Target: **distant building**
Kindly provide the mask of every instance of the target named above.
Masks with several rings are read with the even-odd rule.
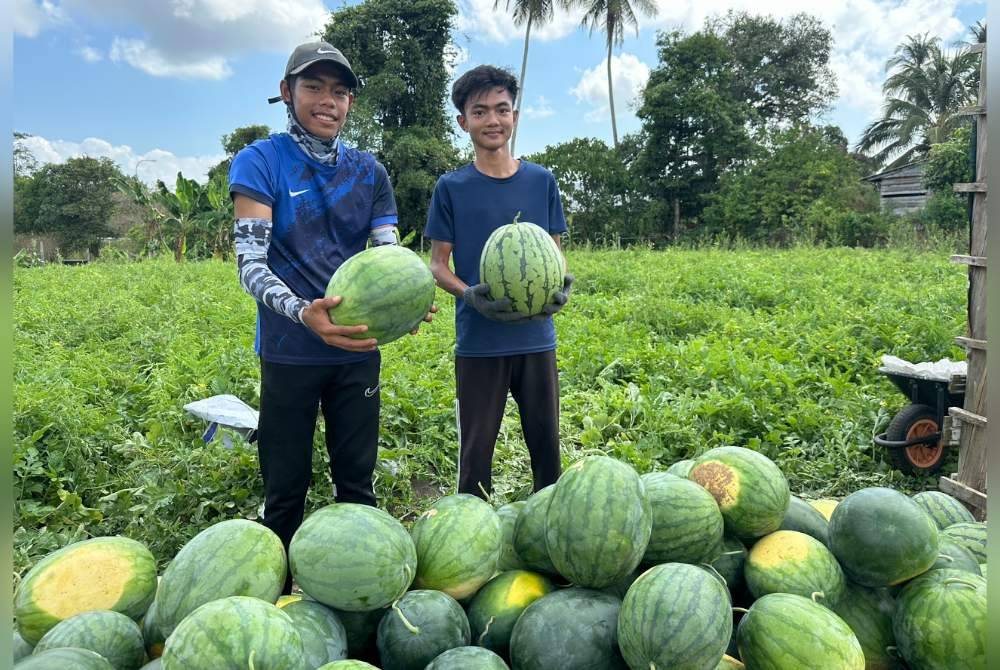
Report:
[[[881,211],[900,215],[921,210],[925,205],[928,198],[928,192],[923,182],[924,171],[926,166],[926,160],[920,160],[882,171],[864,178],[864,180],[874,184],[880,195]]]

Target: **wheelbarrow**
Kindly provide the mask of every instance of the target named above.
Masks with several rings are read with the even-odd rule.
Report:
[[[947,378],[929,377],[913,369],[907,370],[884,366],[878,370],[889,379],[899,391],[910,399],[910,403],[901,409],[891,420],[885,432],[874,437],[874,444],[887,449],[889,462],[900,471],[911,474],[930,474],[935,472],[943,465],[953,441],[944,429],[949,407],[963,405],[964,401],[966,376],[964,372],[948,374]]]

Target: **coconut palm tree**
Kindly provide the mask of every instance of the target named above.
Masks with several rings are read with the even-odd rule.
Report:
[[[513,18],[516,26],[526,25],[521,69],[519,77],[518,95],[515,104],[515,109],[519,110],[524,97],[524,85],[531,29],[534,24],[542,25],[552,20],[554,13],[554,0],[504,0],[505,8],[510,12],[513,6]],[[516,123],[512,133],[510,151],[514,155],[517,132]],[[501,0],[495,0],[494,9],[499,7]],[[566,0],[558,0],[562,6],[566,6]]]
[[[926,35],[908,36],[887,62],[886,68],[890,73],[882,88],[886,97],[881,118],[868,125],[856,147],[862,153],[875,152],[872,157],[887,167],[895,167],[923,157],[932,145],[948,139],[956,127],[967,121],[956,112],[974,101],[977,93],[973,85],[974,73],[978,65],[978,57],[962,47],[952,54],[940,50],[937,37],[932,38]]]
[[[599,28],[605,33],[607,49],[607,68],[609,99],[614,145],[617,149],[619,145],[613,97],[612,56],[613,46],[622,46],[625,25],[634,27],[638,36],[638,24],[635,9],[646,15],[653,16],[658,12],[654,0],[571,0],[572,4],[577,4],[586,11],[581,24],[589,27],[591,35],[595,28]]]

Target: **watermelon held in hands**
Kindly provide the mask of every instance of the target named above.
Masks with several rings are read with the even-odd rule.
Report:
[[[357,612],[383,608],[402,596],[412,583],[417,567],[416,549],[410,536],[402,524],[383,510],[355,503],[335,503],[315,511],[306,518],[293,537],[289,549],[291,571],[298,585],[312,598],[330,607]]]
[[[286,578],[287,564],[284,547],[276,534],[260,523],[243,519],[231,519],[214,524],[199,533],[185,544],[170,563],[162,576],[156,598],[156,620],[161,633],[169,637],[182,620],[200,606],[211,601],[232,596],[248,596],[274,603],[281,592]]]
[[[465,494],[454,494],[439,499],[418,517],[410,531],[417,554],[417,570],[414,584],[416,588],[439,590],[459,601],[473,594],[494,575],[501,550],[503,537],[500,518],[489,504],[476,496]]]
[[[303,643],[291,617],[273,604],[255,597],[233,596],[211,601],[199,607],[182,621],[168,638],[162,658],[163,670],[234,670],[246,668],[257,670],[311,670],[305,660]]]
[[[543,307],[563,285],[565,270],[564,258],[550,234],[539,226],[529,222],[519,222],[515,219],[513,223],[496,228],[486,242],[481,253],[479,282],[489,284],[491,300],[509,298],[513,311],[526,317],[540,314]]]
[[[111,610],[119,612],[134,620],[141,618],[154,598],[157,582],[155,559],[145,545],[128,538],[115,536],[94,538],[71,544],[48,555],[31,568],[20,583],[14,598],[14,611],[18,631],[25,641],[34,646],[47,631],[61,621],[77,614],[92,610]]]
[[[116,670],[136,670],[143,665],[145,654],[144,644],[141,631],[137,623],[123,614],[108,610],[97,610],[79,614],[62,621],[47,632],[35,647],[35,654],[51,649],[68,648],[88,649],[97,653],[109,661]]]
[[[341,303],[329,310],[331,321],[339,326],[368,325],[367,332],[350,335],[353,339],[375,338],[380,346],[398,339],[416,328],[431,309],[435,293],[435,282],[430,269],[416,253],[400,245],[383,245],[366,249],[343,262],[330,279],[325,293],[325,297],[342,296]]]

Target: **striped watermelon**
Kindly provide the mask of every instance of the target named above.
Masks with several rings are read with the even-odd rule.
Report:
[[[982,522],[961,522],[949,526],[944,529],[944,533],[966,548],[981,562],[987,562],[987,525]]]
[[[501,657],[489,650],[481,647],[469,646],[455,648],[447,651],[436,658],[427,666],[425,670],[509,670],[508,666]]]
[[[781,524],[789,504],[790,492],[785,476],[771,459],[753,450],[740,447],[717,447],[706,452],[697,459],[689,474],[689,478],[709,491],[716,499],[728,530],[740,538],[756,538],[777,530]]]
[[[825,545],[829,546],[828,529],[828,520],[814,507],[796,496],[791,495],[789,505],[779,530],[799,531],[815,538]]]
[[[678,476],[678,477],[687,478],[694,463],[694,459],[683,459],[674,463],[667,468],[666,473]]]
[[[953,524],[963,522],[974,522],[975,519],[970,511],[957,499],[940,491],[925,491],[913,495],[912,499],[934,520],[939,529],[943,530]]]
[[[732,626],[729,596],[721,582],[702,568],[682,563],[665,563],[649,569],[634,582],[625,597],[617,623],[618,640],[623,656],[631,668],[656,668],[686,670],[715,667],[722,658],[729,642]]]
[[[293,576],[304,592],[321,603],[340,610],[363,611],[385,607],[406,592],[413,580],[417,566],[416,550],[408,532],[399,522],[383,510],[355,503],[335,503],[317,510],[307,517],[294,535],[289,548],[289,559]]]
[[[17,670],[115,670],[114,666],[98,653],[87,649],[69,648],[52,649],[29,656],[17,664]]]
[[[729,535],[724,535],[721,542],[717,545],[713,553],[714,557],[710,563],[714,570],[724,578],[731,593],[735,593],[744,583],[744,570],[748,551],[740,540]]]
[[[524,566],[514,547],[514,530],[519,513],[527,503],[523,500],[509,503],[500,507],[497,511],[501,521],[502,535],[502,543],[500,556],[497,563],[497,571],[504,571],[522,569]]]
[[[456,600],[443,592],[431,590],[414,590],[408,592],[388,609],[380,622],[376,638],[383,670],[424,670],[429,663],[442,653],[452,648],[468,646],[470,642],[470,629],[466,614]]]
[[[866,670],[897,670],[901,665],[895,651],[895,639],[892,629],[892,620],[895,609],[895,601],[886,589],[871,589],[848,582],[843,594],[833,607],[834,612],[844,620],[855,634],[862,648],[865,658]]]
[[[930,569],[950,568],[965,571],[977,575],[981,575],[978,561],[972,552],[953,538],[941,532],[939,539],[939,546],[937,559]]]
[[[834,556],[819,540],[800,532],[779,530],[760,539],[751,549],[745,565],[745,577],[749,590],[756,599],[770,593],[791,593],[811,598],[816,594],[819,603],[829,606],[837,601],[845,589],[845,579],[841,568]]]
[[[530,604],[515,623],[510,642],[511,666],[518,670],[555,670],[559,668],[578,670],[628,670],[616,644],[616,625],[622,601],[611,595],[585,588],[573,587],[554,591]]]
[[[379,670],[377,667],[365,662],[357,660],[342,660],[326,664],[315,670]]]
[[[562,288],[565,271],[563,256],[549,233],[536,224],[528,222],[519,222],[515,219],[513,223],[495,229],[486,242],[481,253],[479,281],[490,285],[490,298],[496,300],[506,297],[511,301],[512,310],[525,316],[539,315],[544,305],[551,301],[553,295]]]
[[[157,622],[162,633],[169,637],[182,620],[200,606],[211,601],[232,596],[251,596],[274,604],[282,590],[287,572],[285,552],[281,541],[275,533],[261,524],[243,519],[233,519],[217,523],[202,531],[184,545],[167,567],[161,579],[157,594]]]
[[[555,589],[553,583],[543,575],[527,571],[516,570],[501,573],[488,582],[472,599],[467,611],[473,644],[492,650],[504,658],[508,657],[510,637],[516,620],[529,605]]]
[[[410,531],[417,554],[417,570],[414,584],[416,588],[438,590],[460,600],[473,594],[494,575],[502,546],[502,531],[500,518],[489,504],[476,496],[465,494],[454,494],[439,499],[417,518]]]
[[[289,604],[282,609],[292,620],[301,638],[307,667],[311,669],[332,661],[346,659],[348,655],[346,631],[338,616],[330,609],[318,602],[307,600],[301,600]]]
[[[325,297],[342,296],[342,302],[328,312],[332,321],[339,325],[368,325],[366,332],[349,336],[355,339],[376,338],[380,345],[388,344],[415,329],[431,309],[435,293],[435,283],[430,269],[416,253],[400,245],[384,245],[369,248],[349,258],[341,264],[329,281]]]
[[[669,562],[698,563],[714,558],[714,551],[722,540],[724,527],[723,517],[713,496],[699,485],[686,479],[666,473],[648,473],[641,478],[652,513],[652,528],[650,538],[642,562],[648,565]]]
[[[141,630],[135,621],[121,613],[108,610],[97,610],[79,614],[62,621],[47,632],[35,647],[34,653],[40,653],[50,649],[63,648],[88,649],[97,653],[109,661],[116,670],[137,670],[144,663],[145,651]]]
[[[641,479],[630,465],[606,456],[589,456],[571,464],[556,482],[545,520],[546,544],[552,562],[560,574],[577,586],[600,588],[608,586],[624,578],[637,567],[645,552],[651,534],[652,514]]]
[[[978,670],[986,668],[987,623],[987,581],[981,577],[957,570],[942,569],[931,571],[915,579],[904,587],[897,600],[897,606],[893,621],[893,629],[899,651],[910,666],[919,670]]]
[[[137,621],[146,612],[155,595],[157,580],[155,559],[144,545],[134,540],[118,536],[94,538],[71,544],[48,555],[32,567],[19,584],[14,600],[14,613],[19,634],[30,644],[37,644],[44,634],[59,622],[76,614],[97,609],[118,611]]]
[[[929,569],[937,559],[939,539],[937,525],[912,499],[897,491],[881,487],[869,487],[852,493],[839,503],[832,515],[829,528],[830,547],[848,577],[861,585],[877,588],[903,583]]]
[[[247,670],[311,670],[306,662],[301,637],[289,615],[274,605],[259,598],[242,596],[232,596],[211,601],[199,607],[181,622],[167,640],[162,660],[163,670]]]
[[[558,572],[549,555],[546,545],[546,515],[556,485],[552,484],[541,489],[528,498],[515,523],[513,538],[513,546],[525,569],[557,577]]]
[[[865,670],[865,657],[858,639],[844,620],[825,607],[801,596],[783,593],[767,594],[753,603],[738,625],[737,640],[741,660],[751,669],[770,670],[802,670],[806,668],[827,668],[841,670]]]

